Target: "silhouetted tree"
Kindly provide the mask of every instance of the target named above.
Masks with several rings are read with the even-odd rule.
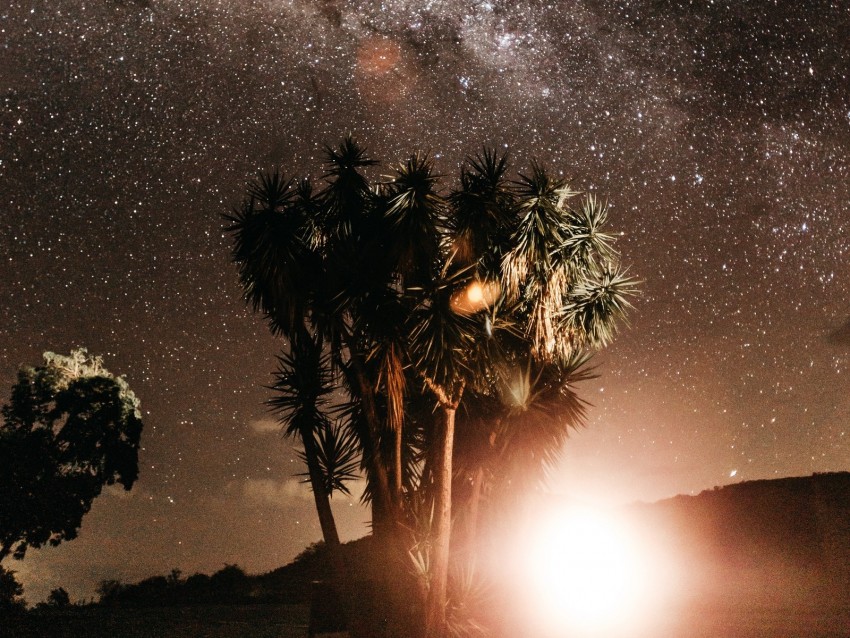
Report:
[[[22,611],[26,608],[26,604],[23,598],[23,586],[16,580],[14,570],[8,570],[0,565],[0,616],[13,612]]]
[[[60,587],[52,590],[48,596],[46,602],[49,607],[58,608],[64,608],[70,606],[70,598],[68,593],[64,588]]]
[[[249,586],[249,581],[247,575],[238,565],[226,564],[224,567],[210,576],[209,587],[214,597],[221,601],[229,599],[240,599],[248,594]]]
[[[120,594],[126,589],[127,585],[116,579],[107,579],[100,582],[97,587],[96,592],[98,595],[98,601],[102,604],[114,604],[117,600]]]
[[[182,570],[178,568],[173,568],[167,578],[168,583],[171,588],[176,587],[180,585],[184,582],[181,578],[182,574]]]
[[[98,600],[100,604],[115,604],[119,599],[122,592],[126,590],[128,586],[119,580],[115,579],[107,579],[100,582],[97,587],[96,592],[98,595]]]
[[[138,400],[123,378],[112,375],[103,367],[101,358],[88,355],[84,348],[65,356],[47,352],[42,366],[21,368],[9,402],[0,411],[3,421],[0,425],[0,561],[12,554],[22,559],[28,547],[39,547],[46,543],[53,545],[75,538],[84,516],[105,485],[120,484],[129,491],[138,476],[138,450],[142,424]]]
[[[186,601],[192,603],[201,603],[211,601],[210,588],[210,575],[199,573],[195,573],[187,578],[184,583],[182,589]]]
[[[478,478],[478,486],[467,498],[476,511],[467,527],[473,531],[483,482],[503,474],[517,477],[520,467],[536,478],[555,457],[569,428],[581,423],[584,411],[572,384],[585,377],[589,354],[609,342],[628,309],[635,282],[619,268],[613,237],[603,231],[608,206],[592,196],[581,197],[538,165],[512,183],[505,179],[506,159],[489,150],[470,159],[461,172],[459,188],[443,196],[429,158],[416,154],[372,187],[363,172],[375,164],[350,137],[328,152],[324,187],[316,193],[308,181],[297,183],[274,172],[251,184],[243,207],[230,216],[234,250],[246,299],[267,316],[272,330],[288,340],[273,398],[287,428],[302,437],[313,492],[328,495],[339,467],[349,479],[352,457],[343,444],[329,447],[346,451],[346,464],[322,462],[320,442],[353,435],[367,479],[367,498],[371,499],[374,533],[401,546],[399,555],[415,554],[422,569],[426,637],[440,638],[445,634],[452,512],[452,482],[458,470]],[[336,406],[338,425],[331,429],[326,398],[336,389],[346,392],[348,403]],[[454,441],[458,420],[470,430]],[[316,497],[321,521],[328,502]],[[326,542],[335,540],[322,522]],[[299,425],[298,414],[310,414]]]
[[[156,606],[163,606],[169,604],[173,600],[170,589],[168,579],[164,576],[153,576],[143,579],[138,583],[129,587],[125,595],[129,599],[138,604]]]

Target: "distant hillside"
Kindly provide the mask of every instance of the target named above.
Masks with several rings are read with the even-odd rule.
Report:
[[[309,547],[289,564],[262,575],[253,577],[257,592],[261,592],[261,596],[284,602],[305,603],[310,600],[312,582],[332,580],[333,573],[325,546],[320,542]],[[345,562],[351,571],[364,579],[375,570],[375,565],[382,562],[378,559],[372,560],[374,550],[371,535],[348,543],[343,546]]]
[[[783,598],[788,600],[824,597],[847,598],[850,582],[850,472],[816,474],[808,477],[750,481],[713,489],[694,496],[679,496],[655,503],[631,506],[630,511],[644,527],[646,534],[656,539],[680,564],[689,566],[687,575],[695,588],[734,595],[743,591],[748,595],[769,599]]]
[[[745,596],[748,601],[791,603],[828,600],[850,601],[850,472],[819,474],[807,477],[752,481],[709,490],[695,496],[680,496],[650,504],[635,504],[625,508],[626,516],[653,556],[677,566],[680,587],[694,597],[706,595]],[[309,603],[314,582],[331,580],[332,572],[324,546],[317,544],[309,547],[291,563],[263,575],[247,576],[235,566],[228,566],[212,576],[196,575],[183,579],[156,577],[114,589],[109,601],[115,604],[177,605],[216,602]],[[368,536],[344,545],[345,562],[362,587],[376,588],[379,573],[387,558]],[[371,591],[378,598],[395,593]],[[401,586],[397,578],[392,585],[394,590]]]
[[[326,549],[322,543],[316,543],[307,548],[289,564],[262,575],[248,575],[236,565],[228,565],[212,575],[194,574],[185,579],[177,569],[170,576],[154,576],[132,584],[104,580],[100,587],[100,603],[114,606],[142,606],[147,607],[222,604],[280,603],[304,604],[310,602],[314,581],[333,581],[333,572]],[[373,587],[381,568],[386,562],[386,556],[375,554],[376,549],[371,537],[365,537],[343,545],[343,558],[357,581],[366,586]]]
[[[695,496],[679,496],[650,504],[636,504],[625,508],[642,534],[655,549],[683,567],[685,581],[695,595],[708,590],[714,593],[734,595],[743,591],[749,596],[774,597],[845,596],[850,589],[850,471],[801,477],[745,482],[705,491]],[[281,599],[305,601],[311,581],[328,578],[330,574],[321,546],[315,546],[288,565],[256,578],[257,585]],[[347,561],[358,574],[367,575],[375,562],[368,557],[374,550],[368,537],[346,545]]]

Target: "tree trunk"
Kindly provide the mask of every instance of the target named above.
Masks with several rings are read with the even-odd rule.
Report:
[[[349,346],[350,359],[360,393],[360,397],[367,420],[370,440],[365,442],[370,450],[370,476],[372,484],[373,533],[379,535],[387,529],[387,522],[392,528],[397,522],[397,504],[393,501],[387,469],[383,462],[380,443],[381,421],[375,404],[374,391],[370,384],[362,364],[357,355]]]
[[[469,558],[474,561],[476,558],[477,538],[477,532],[479,524],[480,512],[480,504],[484,487],[485,475],[484,466],[480,463],[475,471],[474,475],[471,495],[467,509],[466,542],[466,548]],[[491,449],[494,447],[496,440],[496,431],[492,430],[489,435],[488,442]]]
[[[361,635],[353,630],[357,620],[358,611],[351,593],[355,585],[350,571],[347,567],[330,503],[330,498],[324,487],[321,469],[318,462],[316,443],[312,433],[301,433],[308,467],[308,472],[325,545],[333,574],[333,579],[328,585],[337,598],[346,625],[353,636]]]
[[[400,503],[402,498],[403,488],[403,464],[402,460],[403,438],[403,434],[402,427],[396,427],[393,432],[393,451],[392,468],[393,466],[392,498],[395,503]]]
[[[448,571],[451,534],[452,449],[453,443],[456,407],[442,405],[440,411],[440,419],[433,444],[438,451],[437,463],[433,470],[434,508],[434,518],[432,527],[431,566],[425,616],[425,638],[443,638],[445,634]]]
[[[338,533],[330,504],[329,496],[325,489],[319,464],[315,440],[312,433],[302,431],[302,438],[308,469],[308,473],[325,545],[333,552],[340,544]]]
[[[475,471],[473,481],[472,490],[467,510],[466,541],[466,549],[470,559],[474,560],[475,558],[477,543],[476,541],[481,494],[483,489],[484,473],[483,467],[479,466]]]

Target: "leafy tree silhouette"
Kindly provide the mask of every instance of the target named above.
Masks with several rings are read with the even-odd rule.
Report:
[[[108,579],[102,581],[99,583],[96,591],[98,595],[99,602],[102,604],[108,605],[117,603],[122,593],[129,587],[117,579]]]
[[[142,426],[138,400],[124,379],[113,375],[104,368],[100,357],[89,356],[85,349],[77,349],[67,356],[46,352],[43,366],[21,368],[9,402],[0,411],[3,421],[0,425],[0,562],[11,554],[22,559],[29,547],[39,547],[47,543],[54,545],[75,538],[84,516],[105,485],[119,484],[129,491],[138,476],[138,449]]]
[[[58,608],[64,608],[70,606],[70,598],[68,593],[64,588],[60,587],[59,588],[53,589],[48,596],[46,602],[49,607]]]
[[[25,610],[26,604],[22,597],[23,593],[23,586],[19,583],[15,577],[15,572],[0,566],[0,617],[6,614]]]
[[[216,599],[223,601],[229,599],[240,599],[247,595],[250,586],[248,578],[246,574],[238,565],[226,564],[223,568],[211,575],[209,581],[208,586],[212,596]]]

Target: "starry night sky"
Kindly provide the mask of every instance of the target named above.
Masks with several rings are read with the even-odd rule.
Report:
[[[601,378],[583,385],[583,396],[593,403],[588,427],[570,438],[551,490],[606,503],[660,498],[737,481],[850,468],[850,3],[752,0],[415,1],[401,0],[10,0],[0,12],[0,388],[10,388],[20,364],[40,364],[42,351],[86,346],[127,379],[142,402],[145,425],[140,480],[130,493],[109,490],[96,501],[77,540],[6,565],[20,571],[31,604],[61,585],[75,598],[91,596],[101,578],[137,579],[178,569],[210,573],[231,562],[257,573],[282,565],[320,535],[308,490],[297,482],[298,460],[262,405],[280,345],[243,303],[221,215],[240,202],[246,181],[262,169],[281,164],[290,175],[319,174],[323,147],[351,131],[377,157],[392,166],[417,148],[431,152],[441,171],[453,178],[463,157],[485,146],[509,146],[514,167],[524,169],[532,156],[571,179],[574,187],[607,195],[623,261],[644,284],[629,326],[599,359]],[[347,539],[363,535],[368,514],[355,500],[335,499],[340,524]]]

